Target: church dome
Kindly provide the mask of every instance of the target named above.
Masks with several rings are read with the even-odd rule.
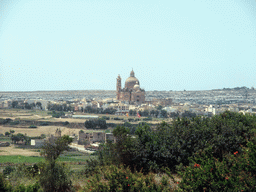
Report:
[[[137,81],[139,86],[139,81],[134,75],[134,71],[132,70],[130,74],[130,77],[127,78],[125,82],[125,88],[131,89],[135,87],[134,86],[136,83]]]
[[[134,89],[137,90],[141,87],[139,85],[137,80],[135,86],[134,84]]]

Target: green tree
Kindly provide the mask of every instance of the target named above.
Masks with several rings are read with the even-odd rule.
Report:
[[[149,116],[149,111],[147,110],[143,110],[145,111],[142,111],[141,115],[145,117],[148,116]]]
[[[69,149],[68,145],[72,142],[72,138],[66,135],[63,136],[58,138],[57,138],[52,142],[46,142],[42,148],[42,150],[41,155],[45,158],[46,162],[43,167],[42,171],[41,176],[39,179],[39,182],[45,192],[51,192],[68,191],[72,191],[72,183],[68,176],[68,174],[64,164],[57,163],[56,160],[62,152]]]
[[[169,117],[167,115],[167,111],[165,110],[161,110],[160,113],[161,117],[165,118]]]
[[[41,108],[42,110],[42,106],[41,102],[36,102],[36,106]]]
[[[107,129],[107,127],[106,120],[104,119],[89,119],[91,120],[85,121],[85,127],[91,129],[99,128],[100,129]]]
[[[17,108],[18,106],[18,101],[12,101],[12,105],[11,103],[12,107],[13,108]]]
[[[31,103],[30,106],[31,110],[32,109],[36,106],[35,103]]]
[[[150,113],[150,115],[154,117],[155,115],[155,110],[151,110]]]
[[[27,109],[31,109],[31,105],[29,105],[26,101],[24,108]]]
[[[41,172],[41,176],[39,178],[39,182],[44,191],[45,192],[57,192],[61,191],[66,192],[73,191],[72,188],[72,183],[68,176],[68,171],[63,163],[55,163],[47,161],[46,162]]]
[[[132,116],[133,114],[133,110],[129,110],[129,115]]]
[[[162,110],[163,106],[161,105],[159,105],[155,108],[158,110]]]
[[[128,166],[133,169],[135,166],[133,162],[133,156],[134,152],[135,140],[129,135],[130,131],[129,129],[123,126],[118,125],[113,131],[113,134],[116,138],[116,143],[107,142],[107,143],[101,146],[99,152],[98,150],[99,160],[100,164],[105,165],[115,164],[116,165],[122,164],[126,166]]]
[[[175,118],[177,118],[179,115],[179,113],[177,112],[170,112],[170,117]]]
[[[134,167],[133,163],[134,145],[135,144],[134,141],[129,134],[130,132],[129,128],[127,128],[123,126],[118,126],[113,130],[113,134],[116,138],[116,141],[114,149],[116,153],[116,158],[118,158],[123,165],[129,166],[132,168]]]
[[[9,132],[5,132],[5,136],[9,137],[10,135],[10,133]]]
[[[48,141],[43,145],[41,154],[46,160],[51,161],[55,161],[59,156],[62,152],[69,149],[68,145],[72,142],[72,138],[66,135],[63,136],[58,138],[57,137],[53,143],[52,143]]]
[[[158,117],[159,113],[159,111],[157,109],[154,114],[155,114],[155,117]]]
[[[10,132],[12,135],[15,131],[14,130],[10,130]]]

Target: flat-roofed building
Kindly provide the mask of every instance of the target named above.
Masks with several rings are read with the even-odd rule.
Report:
[[[42,147],[44,145],[45,139],[31,139],[31,146],[40,147]]]
[[[93,132],[93,140],[91,141],[96,142],[105,142],[105,136],[106,136],[105,132]]]

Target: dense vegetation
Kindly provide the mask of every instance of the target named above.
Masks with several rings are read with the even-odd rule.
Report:
[[[135,132],[136,137],[131,137],[129,129],[123,126],[118,126],[113,132],[117,140],[116,144],[110,143],[106,144],[99,153],[99,160],[101,165],[123,165],[130,168],[133,172],[141,171],[145,174],[153,172],[158,173],[164,170],[166,173],[172,171],[173,173],[177,172],[184,178],[179,184],[180,190],[191,191],[214,191],[222,189],[240,189],[245,191],[250,189],[254,189],[256,182],[255,167],[256,153],[255,136],[256,116],[252,115],[244,115],[227,111],[227,112],[215,116],[211,118],[205,117],[200,117],[176,119],[171,125],[164,122],[161,123],[156,130],[152,130],[148,125],[139,126]]]
[[[32,109],[36,107],[40,109],[42,109],[42,105],[41,102],[31,103],[30,104],[26,102],[24,102],[12,101],[11,106],[12,108],[21,109]]]
[[[163,107],[160,105],[155,109],[157,110],[153,110],[149,111],[148,110],[140,111],[137,112],[136,110],[129,110],[129,115],[132,116],[137,116],[137,114],[138,114],[143,117],[147,117],[151,116],[152,117],[156,117],[167,118],[167,112],[166,110],[162,110]]]
[[[88,129],[107,129],[107,127],[106,120],[104,119],[91,119],[87,121],[85,121],[85,127]]]
[[[68,191],[183,191],[256,191],[256,142],[255,138],[256,128],[256,116],[248,114],[244,115],[237,113],[227,111],[223,113],[212,117],[207,117],[177,118],[170,124],[162,122],[155,130],[145,123],[141,123],[136,127],[127,122],[123,126],[119,125],[112,131],[116,139],[116,143],[109,142],[101,145],[99,151],[95,154],[97,158],[93,158],[87,161],[85,168],[77,173],[83,179],[84,185],[73,185],[69,177],[70,177],[65,166],[55,162],[63,150],[67,149],[67,143],[70,142],[67,137],[57,142],[54,146],[50,145],[45,145],[43,154],[46,160],[43,171],[41,176],[38,175],[38,181],[26,186],[31,188],[47,190],[47,185],[53,191],[59,190]],[[4,188],[8,191],[9,184],[5,177],[0,175],[0,187]],[[172,176],[177,173],[180,177],[181,181],[177,180]],[[7,175],[14,171],[10,168],[4,172]],[[43,166],[39,164],[38,167]]]
[[[53,116],[51,117],[59,118],[66,115],[65,114],[63,111],[57,112],[54,110],[48,113],[49,114]]]
[[[81,111],[85,113],[89,113],[102,114],[116,114],[114,113],[118,110],[111,108],[105,108],[107,109],[99,108],[95,108],[88,106],[83,109],[82,107]]]
[[[15,120],[17,121],[13,121],[12,119],[8,118],[4,119],[0,118],[0,126],[2,123],[2,125],[6,124],[15,125],[19,124],[19,121]]]

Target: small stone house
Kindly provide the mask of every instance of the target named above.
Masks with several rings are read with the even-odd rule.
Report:
[[[31,139],[31,146],[40,147],[42,147],[44,145],[45,139]]]
[[[92,139],[92,135],[89,133],[79,132],[78,140],[78,144],[81,144],[90,143]]]
[[[93,132],[93,140],[91,141],[96,142],[105,142],[105,132]]]

